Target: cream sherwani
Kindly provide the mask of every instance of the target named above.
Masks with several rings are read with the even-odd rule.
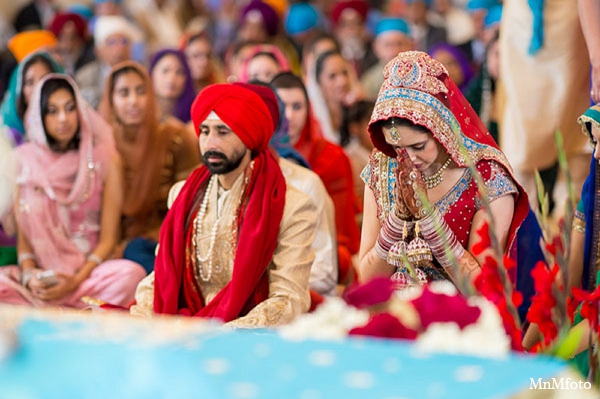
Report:
[[[288,183],[284,211],[279,231],[278,243],[267,271],[269,279],[269,297],[244,316],[227,323],[229,326],[247,328],[273,326],[288,323],[298,315],[307,312],[310,306],[309,283],[309,275],[315,256],[312,247],[317,227],[317,213],[315,204],[308,196],[292,187]],[[206,214],[194,238],[199,252],[195,253],[195,248],[187,248],[195,254],[194,259],[200,258],[204,260],[196,267],[198,271],[196,278],[201,288],[206,303],[210,302],[216,295],[231,279],[233,269],[235,248],[235,215],[241,196],[243,175],[241,175],[229,191],[224,191],[219,184],[213,184],[208,199]],[[149,316],[153,314],[154,282],[154,272],[139,284],[136,294],[136,305],[131,308],[131,314]],[[182,187],[183,181],[172,187],[169,200],[170,205]],[[219,227],[213,239],[212,227],[217,223]]]
[[[504,3],[500,40],[501,80],[505,102],[501,119],[500,145],[519,177],[521,173],[531,174],[535,169],[546,169],[557,161],[557,152],[554,137],[555,131],[560,130],[564,138],[564,144],[575,184],[579,186],[585,176],[591,150],[576,120],[589,106],[589,64],[586,46],[579,22],[576,1],[546,0],[544,8],[544,44],[540,51],[532,56],[528,52],[532,31],[532,15],[527,0],[511,0]],[[570,161],[583,156],[583,171],[573,170],[574,166]]]
[[[287,183],[310,197],[313,201],[317,209],[317,230],[315,239],[312,245],[315,252],[315,259],[311,269],[309,280],[310,288],[321,295],[334,295],[336,291],[338,276],[337,248],[334,204],[319,176],[310,170],[294,163],[280,156],[279,163]]]

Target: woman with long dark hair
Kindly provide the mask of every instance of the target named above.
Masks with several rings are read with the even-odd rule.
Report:
[[[41,80],[31,99],[27,131],[29,141],[16,149],[18,162],[16,203],[15,209],[18,231],[18,266],[5,267],[0,275],[0,302],[4,303],[43,306],[85,307],[82,297],[87,296],[125,307],[133,298],[136,286],[145,274],[141,265],[125,260],[107,260],[118,242],[120,213],[123,197],[121,163],[115,148],[110,128],[94,110],[85,103],[74,82],[68,76],[51,74]]]

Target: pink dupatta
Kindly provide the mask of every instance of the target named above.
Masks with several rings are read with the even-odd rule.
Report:
[[[31,99],[27,119],[27,143],[16,149],[19,162],[17,181],[20,191],[17,218],[19,227],[31,244],[39,266],[45,269],[53,269],[66,274],[73,274],[83,264],[87,254],[73,234],[76,227],[72,223],[74,213],[85,213],[85,223],[95,219],[96,226],[91,222],[84,230],[86,237],[80,237],[89,244],[90,252],[98,242],[100,214],[103,186],[109,163],[115,153],[114,142],[110,125],[101,118],[99,114],[86,103],[73,80],[68,76],[60,74],[51,74],[46,76],[39,82]],[[80,144],[78,149],[60,153],[52,151],[48,145],[42,118],[41,101],[41,89],[49,79],[62,79],[67,81],[74,90],[80,122]]]

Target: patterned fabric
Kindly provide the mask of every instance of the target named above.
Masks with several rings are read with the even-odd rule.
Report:
[[[413,51],[404,53],[387,64],[384,70],[385,81],[380,90],[368,129],[375,147],[388,156],[395,157],[396,154],[392,146],[386,143],[380,128],[376,122],[383,121],[393,117],[405,118],[430,130],[434,136],[444,147],[458,166],[466,167],[468,158],[475,164],[482,159],[493,159],[510,169],[509,163],[455,84],[448,78],[448,73],[442,64],[422,52]],[[461,147],[467,148],[467,157],[461,152]]]
[[[460,167],[467,167],[471,164],[477,167],[483,160],[493,161],[501,166],[515,182],[510,164],[459,89],[449,77],[446,69],[442,64],[425,53],[416,51],[402,53],[386,65],[384,72],[385,81],[380,91],[368,128],[374,145],[380,151],[390,157],[395,158],[396,154],[392,146],[386,142],[379,122],[384,121],[392,117],[405,118],[428,129],[437,141],[441,143],[455,163]],[[515,212],[509,234],[508,249],[514,244],[517,230],[530,211],[526,193],[518,186],[518,193],[515,197]],[[390,199],[386,199],[381,205],[388,205]],[[387,197],[391,195],[388,190]]]
[[[598,244],[600,239],[600,170],[598,167],[598,161],[592,156],[590,164],[590,171],[583,185],[581,196],[577,209],[577,214],[583,216],[583,228],[585,229],[582,286],[583,289],[592,290],[595,288],[596,276],[600,269],[599,265],[600,261],[599,250]],[[592,124],[600,128],[600,106],[596,105],[591,107],[582,115],[577,119],[585,134],[592,142]]]
[[[454,187],[433,205],[440,211],[462,246],[467,247],[472,219],[475,213],[483,207],[482,201],[477,186],[470,169],[465,169],[464,174]],[[388,157],[380,152],[374,152],[369,163],[362,172],[362,178],[371,189],[377,201],[378,207],[378,217],[382,225],[394,205],[394,197],[396,190],[396,175],[397,163],[396,159]],[[482,177],[487,190],[485,194],[489,202],[509,194],[518,195],[518,188],[506,170],[499,164],[493,161],[484,160],[477,164],[477,170]]]
[[[370,164],[363,173],[363,178],[373,191],[377,204],[378,219],[382,225],[394,202],[395,182],[398,164],[395,160],[396,152],[386,141],[380,123],[393,117],[406,119],[429,130],[433,136],[445,149],[457,166],[465,169],[463,178],[435,205],[441,213],[463,247],[467,247],[473,216],[481,207],[481,195],[486,195],[489,201],[511,193],[515,201],[514,215],[509,230],[505,253],[518,262],[517,272],[510,276],[525,298],[520,312],[523,317],[533,293],[533,283],[529,271],[542,256],[541,250],[536,251],[531,242],[538,246],[541,232],[531,212],[526,193],[516,182],[509,162],[454,82],[450,79],[447,71],[441,63],[421,51],[402,52],[385,66],[384,73],[385,81],[381,88],[368,129],[377,152],[372,153]],[[480,193],[471,174],[475,169],[485,181],[485,193]]]

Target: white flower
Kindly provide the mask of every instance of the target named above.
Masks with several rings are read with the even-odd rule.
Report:
[[[454,284],[448,280],[440,280],[438,281],[432,281],[429,285],[429,290],[436,294],[444,294],[448,296],[454,296],[459,294]]]
[[[506,335],[501,318],[495,306],[484,298],[474,297],[468,300],[469,304],[478,306],[482,312],[476,323],[466,326],[462,331],[455,322],[445,323],[432,323],[416,340],[416,350],[427,352],[441,352],[459,354],[465,354],[483,357],[502,358],[510,352],[511,346],[510,338]]]
[[[399,290],[394,291],[394,295],[396,299],[403,301],[409,302],[416,298],[420,297],[423,291],[423,286],[417,285],[412,286],[408,286],[403,288]]]
[[[369,320],[370,315],[368,311],[355,308],[346,304],[343,299],[336,297],[328,297],[314,312],[305,314],[298,317],[291,323],[278,328],[280,335],[287,339],[294,340],[316,339],[319,340],[343,340],[352,328],[365,325]]]

